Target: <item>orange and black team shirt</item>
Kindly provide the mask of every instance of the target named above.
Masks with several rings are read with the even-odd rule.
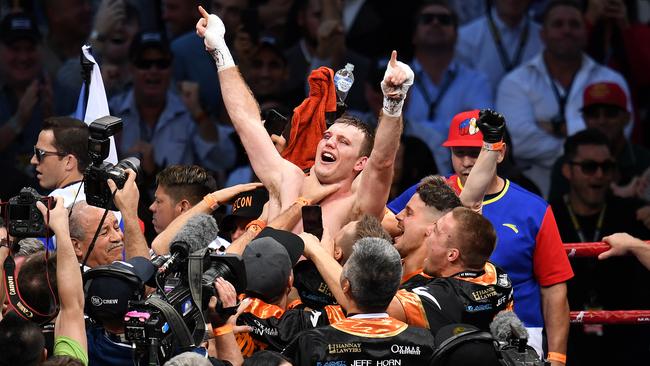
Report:
[[[432,359],[434,342],[431,333],[425,329],[410,326],[396,319],[385,316],[378,318],[349,318],[328,326],[304,331],[284,350],[283,354],[291,358],[295,366],[349,366],[353,365],[370,366],[411,365],[428,365]]]
[[[399,290],[396,296],[403,308],[406,316],[406,322],[411,325],[428,328],[434,336],[440,328],[449,324],[460,323],[471,324],[485,330],[489,329],[489,324],[497,313],[504,310],[512,310],[513,302],[513,290],[511,282],[507,275],[503,270],[488,261],[482,271],[466,271],[458,273],[450,277],[430,279],[425,285]]]
[[[309,311],[302,309],[299,302],[292,303],[287,311],[278,306],[266,303],[259,299],[253,298],[251,304],[238,318],[238,325],[247,325],[252,328],[252,332],[236,334],[236,338],[243,356],[248,358],[255,352],[266,349],[279,352],[283,350],[293,339],[298,333],[304,330],[335,323],[345,318],[342,308],[338,305],[327,306],[322,309]]]

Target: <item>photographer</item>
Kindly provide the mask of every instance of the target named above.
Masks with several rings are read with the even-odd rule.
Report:
[[[83,311],[84,307],[84,298],[82,280],[69,232],[68,213],[64,206],[64,200],[60,197],[56,197],[56,206],[48,212],[43,202],[36,202],[37,206],[43,217],[49,217],[48,225],[58,238],[58,245],[56,259],[57,267],[56,274],[59,302],[59,312],[55,322],[55,330],[54,355],[65,355],[75,357],[82,361],[84,365],[88,365],[88,354]]]
[[[137,214],[137,208],[139,196],[139,192],[135,181],[136,173],[130,169],[126,169],[128,177],[122,189],[117,190],[116,185],[112,180],[108,180],[108,185],[111,191],[115,193],[113,200],[122,215],[125,233],[120,229],[117,218],[111,210],[107,213],[93,245],[93,239],[104,214],[104,209],[89,205],[86,201],[77,202],[70,216],[70,231],[76,254],[79,262],[91,268],[101,265],[107,265],[123,258],[123,249],[127,259],[138,256],[149,258],[149,251],[144,237],[140,229]]]
[[[59,237],[59,247],[56,257],[56,281],[50,279],[51,283],[40,283],[40,287],[48,286],[56,290],[59,306],[54,328],[54,356],[70,356],[81,361],[84,365],[88,365],[88,360],[83,311],[84,303],[82,282],[69,234],[67,213],[61,197],[55,197],[55,207],[49,211],[49,228]],[[34,365],[40,363],[39,355],[46,355],[44,338],[39,329],[25,324],[17,312],[4,319],[0,325],[0,334],[8,336],[0,338],[0,347],[3,351],[2,365]],[[36,202],[37,208],[44,217],[48,217],[48,210],[42,202]],[[48,294],[43,296],[48,303],[52,300],[48,290]],[[43,261],[32,260],[27,262],[38,262],[42,265]],[[28,290],[24,285],[22,290]],[[7,250],[2,248],[0,252]]]
[[[84,188],[82,183],[84,171],[90,162],[88,151],[88,140],[89,134],[87,125],[81,121],[70,117],[63,116],[47,118],[43,123],[43,127],[38,136],[30,162],[34,168],[40,187],[47,190],[53,190],[50,196],[61,196],[64,200],[65,207],[70,207],[75,200],[85,200]]]

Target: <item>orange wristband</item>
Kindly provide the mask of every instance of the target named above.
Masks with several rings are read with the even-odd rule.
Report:
[[[203,201],[213,210],[217,208],[220,204],[216,197],[216,195],[214,192],[208,194],[203,197]]]
[[[483,142],[483,148],[489,151],[500,151],[504,149],[504,145],[505,145],[503,141],[498,142],[494,143]]]
[[[245,228],[247,230],[253,226],[256,226],[260,229],[256,231],[260,231],[266,227],[266,223],[264,221],[257,219],[248,223]]]
[[[566,364],[566,358],[567,358],[566,354],[559,353],[555,352],[549,352],[547,358],[548,361],[553,361],[560,362],[564,364]]]
[[[233,325],[229,324],[227,324],[212,330],[215,337],[218,336],[219,336],[234,332],[233,331]]]
[[[295,202],[296,203],[301,204],[299,205],[306,206],[311,204],[311,202],[310,201],[303,197],[298,197]]]

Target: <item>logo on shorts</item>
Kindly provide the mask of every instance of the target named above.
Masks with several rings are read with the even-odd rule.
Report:
[[[91,304],[94,306],[100,306],[104,304],[118,304],[118,299],[102,299],[101,297],[97,296],[92,296],[91,299]]]

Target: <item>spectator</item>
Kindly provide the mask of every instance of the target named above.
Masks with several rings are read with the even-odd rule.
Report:
[[[170,86],[172,55],[163,35],[159,33],[140,33],[131,45],[130,58],[134,80],[133,88],[127,92],[113,98],[109,103],[113,114],[123,119],[124,124],[117,150],[123,155],[135,154],[140,157],[145,175],[152,176],[160,169],[168,165],[198,163],[209,169],[216,170],[228,168],[234,161],[234,148],[216,137],[215,127],[209,120],[193,121],[186,108],[177,95],[171,91]]]
[[[639,237],[650,237],[650,233],[635,217],[636,208],[641,207],[641,202],[612,195],[609,188],[614,178],[616,164],[608,147],[608,139],[597,130],[586,129],[566,139],[562,171],[571,189],[567,194],[551,203],[557,216],[558,228],[564,242],[597,242],[604,236],[619,232],[628,232]],[[641,309],[650,307],[650,295],[637,293],[637,283],[620,283],[619,278],[633,278],[642,282],[650,280],[650,275],[633,257],[623,257],[604,262],[594,262],[592,258],[575,258],[572,263],[576,276],[568,285],[569,302],[572,309],[578,310],[600,308],[608,310]],[[644,350],[643,341],[637,343],[636,339],[647,339],[650,335],[646,327],[632,325],[622,329],[618,327],[573,327],[569,341],[571,345],[568,362],[572,364],[596,364],[604,360],[625,360],[625,364],[638,364],[637,360],[648,356],[648,351]],[[615,351],[605,352],[600,351],[604,345],[612,346]]]
[[[640,145],[634,144],[624,135],[625,128],[630,122],[631,114],[628,110],[627,98],[623,90],[618,84],[603,82],[589,85],[584,91],[582,114],[586,127],[596,129],[606,136],[613,156],[616,161],[617,169],[613,172],[612,181],[622,186],[630,184],[629,188],[636,188],[637,182],[632,182],[635,177],[641,177],[646,169],[650,166],[650,151]],[[560,158],[554,163],[551,181],[551,187],[549,195],[549,201],[556,201],[568,192],[569,185],[567,180],[562,176],[561,169],[564,160]],[[637,192],[623,193],[623,189],[616,189],[615,194],[623,196],[634,196]]]
[[[425,141],[432,152],[437,165],[438,173],[447,174],[451,171],[449,152],[440,145],[447,135],[452,117],[461,111],[474,108],[491,108],[493,101],[491,86],[486,76],[454,60],[454,50],[457,38],[457,17],[445,0],[434,0],[423,2],[416,14],[416,23],[412,41],[415,47],[415,54],[412,66],[416,76],[415,89],[410,98],[405,113],[408,122],[405,126],[404,134],[417,137]]]
[[[101,66],[102,79],[108,98],[124,90],[131,81],[131,76],[128,70],[128,50],[133,38],[140,28],[138,9],[127,0],[103,0],[100,4],[95,16],[89,43],[92,47],[92,53]],[[56,77],[56,113],[62,115],[73,114],[77,105],[83,82],[81,64],[78,56],[66,60],[59,68]]]
[[[92,24],[92,10],[90,0],[47,0],[43,2],[43,8],[47,21],[48,32],[44,47],[44,64],[50,77],[54,79],[57,75],[59,69],[65,61],[71,58],[78,59],[81,47],[91,34]]]
[[[219,85],[213,82],[216,71],[214,63],[210,56],[205,50],[202,39],[192,30],[173,39],[170,46],[174,56],[173,71],[173,77],[177,82],[188,81],[199,84],[200,104],[202,108],[208,116],[215,117],[227,120],[227,115],[222,115],[223,107]],[[248,6],[248,0],[211,0],[211,11],[222,17],[228,29],[238,30],[242,21],[242,13]],[[236,32],[231,32],[226,40],[230,45]],[[196,19],[196,11],[192,15],[192,26]]]
[[[84,171],[91,162],[88,152],[88,144],[89,132],[86,124],[76,119],[69,117],[53,117],[46,120],[35,144],[30,162],[35,168],[40,187],[52,191],[51,196],[57,195],[63,197],[65,208],[73,205],[75,200],[80,201],[85,200],[84,184],[82,184]]]
[[[629,84],[632,97],[632,104],[635,108],[633,113],[635,123],[633,140],[639,143],[644,142],[648,146],[648,130],[644,128],[648,121],[648,101],[650,97],[650,78],[646,69],[647,65],[650,60],[650,28],[646,22],[641,21],[641,10],[643,2],[631,0],[620,0],[600,1],[588,0],[585,15],[589,38],[586,51],[594,60],[611,68],[621,73]]]
[[[251,56],[249,68],[244,69],[244,75],[256,99],[261,104],[270,102],[278,103],[286,109],[289,105],[283,89],[289,75],[289,69],[287,64],[287,60],[279,47],[277,39],[269,36],[263,36]]]
[[[459,29],[458,42],[456,46],[456,51],[459,60],[468,66],[487,75],[494,92],[497,88],[502,77],[520,64],[529,60],[541,50],[543,46],[540,37],[540,26],[531,19],[527,14],[531,0],[514,1],[506,0],[496,0],[486,14]]]
[[[165,23],[166,28],[170,39],[174,39],[189,32],[193,32],[197,13],[197,7],[201,2],[197,0],[162,0],[162,19]]]
[[[569,307],[566,301],[566,281],[574,275],[566,257],[551,208],[545,201],[508,180],[499,177],[494,169],[489,176],[489,183],[483,203],[483,214],[493,225],[497,233],[498,243],[490,258],[497,265],[503,268],[511,278],[515,289],[515,311],[527,327],[529,334],[529,344],[535,348],[538,354],[542,356],[542,328],[546,327],[549,345],[548,350],[565,354]],[[456,174],[448,178],[448,183],[458,192],[464,192],[473,171],[478,168],[478,160],[474,157],[479,154],[484,143],[485,135],[480,129],[473,134],[471,119],[479,117],[477,111],[470,111],[459,114],[454,118],[448,139],[443,145],[452,149],[452,161]],[[388,205],[393,212],[400,211],[409,197],[414,194],[414,186]],[[506,152],[504,147],[499,153],[498,162],[502,161]],[[513,212],[512,207],[527,207]],[[406,217],[404,224],[406,230]]]
[[[354,244],[350,258],[343,267],[340,280],[343,294],[347,300],[349,317],[326,327],[305,331],[291,343],[283,353],[292,356],[295,365],[311,365],[328,362],[345,360],[346,364],[357,364],[358,360],[391,358],[397,364],[428,364],[433,353],[433,335],[424,329],[408,326],[403,322],[389,316],[386,311],[398,289],[402,275],[402,271],[399,254],[388,241],[376,238],[363,238]],[[316,245],[320,244],[315,236],[308,236]],[[398,352],[394,350],[410,349],[418,352]],[[340,353],[331,351],[340,349]]]
[[[508,127],[514,148],[516,162],[524,172],[540,189],[544,197],[548,196],[550,175],[552,164],[562,154],[562,144],[565,137],[585,128],[584,123],[579,113],[582,103],[582,96],[585,88],[592,83],[602,81],[610,81],[621,85],[628,95],[627,85],[620,75],[606,67],[596,63],[582,52],[586,42],[586,32],[580,6],[576,2],[569,0],[553,0],[548,3],[544,13],[541,35],[545,45],[544,50],[536,56],[504,77],[498,89],[496,107],[509,119]]]
[[[301,38],[285,52],[288,63],[289,76],[287,84],[287,91],[293,96],[292,100],[295,105],[299,104],[307,94],[307,78],[312,70],[316,69],[320,66],[326,66],[331,68],[335,71],[342,68],[348,63],[355,65],[354,74],[356,80],[365,80],[369,62],[363,55],[345,47],[345,41],[343,31],[341,9],[336,8],[331,0],[324,1],[314,0],[298,0],[296,4],[296,21]],[[350,108],[363,111],[367,108],[363,94],[363,89],[358,86],[352,86],[345,102]],[[326,14],[325,9],[333,9]],[[325,16],[330,15],[331,19]]]
[[[0,78],[2,82],[0,93],[0,169],[13,179],[4,179],[0,185],[0,194],[4,200],[16,194],[24,186],[33,185],[33,176],[29,168],[29,159],[33,151],[31,147],[37,139],[44,118],[50,117],[52,113],[53,101],[51,78],[43,73],[43,59],[41,51],[41,36],[33,19],[23,12],[4,16],[0,25]]]

